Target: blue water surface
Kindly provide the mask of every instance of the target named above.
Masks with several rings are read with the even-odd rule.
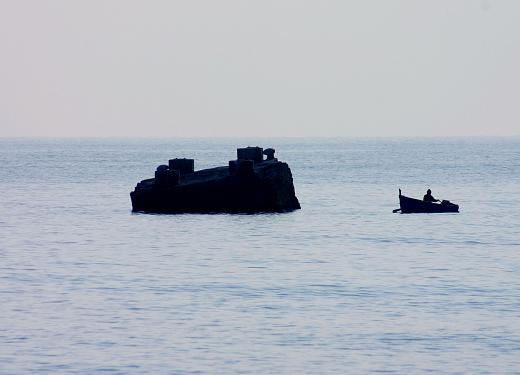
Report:
[[[520,138],[454,138],[438,139],[1,139],[0,149],[0,374],[58,373],[71,374],[223,374],[246,373],[264,374],[421,373],[520,373]],[[197,169],[227,164],[236,154],[236,147],[251,145],[275,148],[277,157],[290,165],[302,210],[284,214],[238,215],[149,215],[132,213],[129,194],[139,180],[152,177],[156,166],[174,157],[194,158]],[[407,195],[421,197],[429,187],[435,197],[459,203],[461,214],[391,214],[398,205],[398,187]]]

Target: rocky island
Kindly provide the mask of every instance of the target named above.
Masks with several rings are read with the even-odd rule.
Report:
[[[295,193],[291,171],[287,163],[278,161],[274,156],[275,150],[271,148],[263,149],[259,147],[237,148],[237,159],[229,161],[230,165],[195,171],[193,159],[175,159],[169,160],[169,165],[158,165],[154,178],[141,181],[130,194],[133,212],[160,213],[240,213],[285,212],[301,208]]]

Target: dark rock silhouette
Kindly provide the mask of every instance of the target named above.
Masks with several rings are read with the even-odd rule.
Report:
[[[301,208],[295,193],[291,171],[286,163],[278,161],[274,156],[275,150],[271,148],[264,150],[258,147],[237,148],[237,160],[231,160],[227,166],[194,171],[194,159],[170,159],[168,165],[160,165],[155,172],[155,178],[141,181],[130,194],[132,203],[133,211],[153,213],[249,213],[268,212],[282,212],[295,210]],[[262,159],[265,153],[267,160]]]

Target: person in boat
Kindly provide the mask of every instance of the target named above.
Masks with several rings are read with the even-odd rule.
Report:
[[[439,202],[439,200],[434,198],[431,193],[431,191],[429,188],[423,198],[423,201],[428,202]]]

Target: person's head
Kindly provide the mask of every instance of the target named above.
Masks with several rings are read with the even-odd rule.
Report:
[[[428,196],[429,195],[431,195],[431,191],[429,188],[427,191]]]

